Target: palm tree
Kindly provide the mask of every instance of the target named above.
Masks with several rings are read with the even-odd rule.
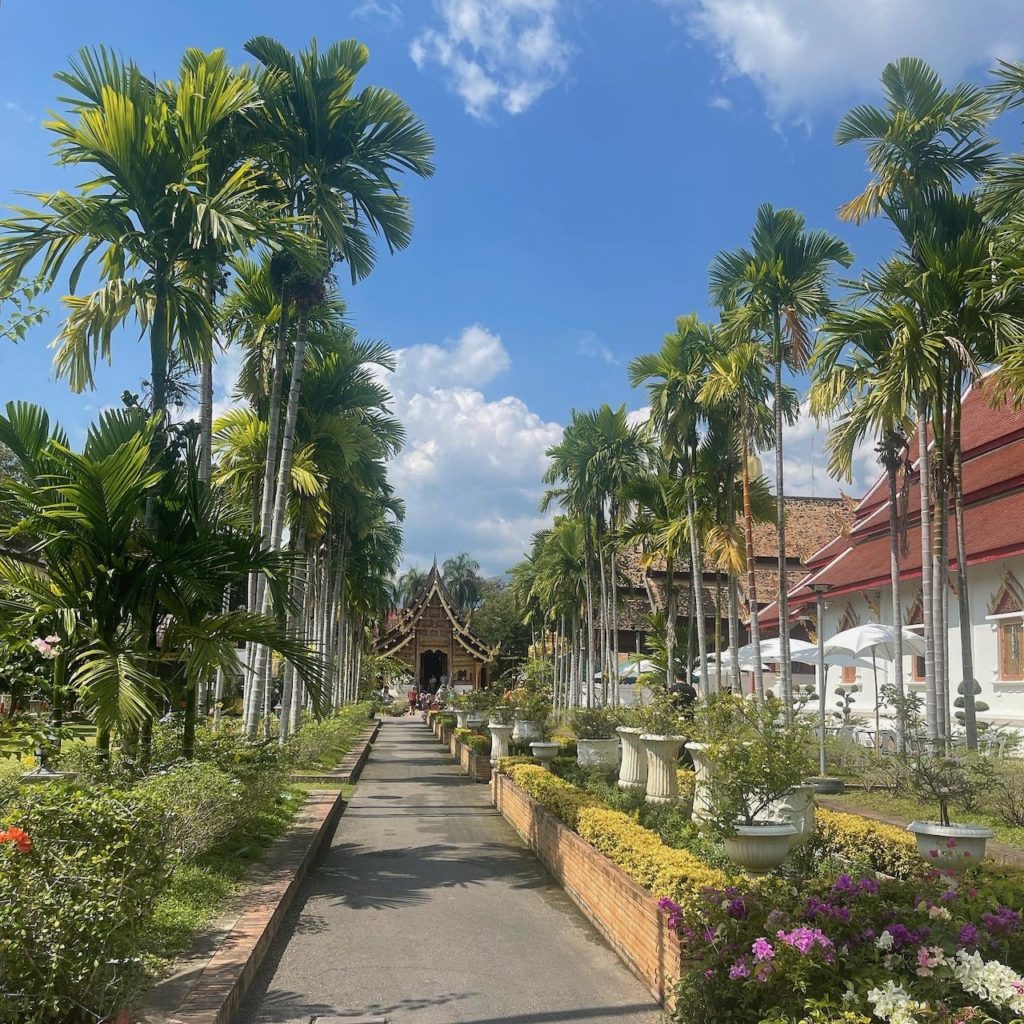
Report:
[[[480,575],[480,564],[465,552],[444,561],[442,565],[442,578],[447,589],[462,611],[467,612],[474,608],[480,601],[482,586]]]
[[[309,310],[319,304],[334,260],[347,261],[353,283],[370,272],[374,262],[373,234],[380,234],[391,252],[406,247],[412,234],[408,201],[401,194],[394,172],[405,171],[427,178],[432,172],[432,139],[404,102],[392,91],[370,86],[354,94],[355,80],[370,58],[366,47],[353,40],[336,43],[322,53],[314,43],[297,57],[270,37],[257,37],[246,43],[246,50],[260,62],[262,102],[253,120],[256,150],[264,155],[268,171],[279,183],[281,209],[301,219],[301,230],[321,246],[325,260],[315,273],[292,267],[279,280],[283,307],[295,309],[297,324],[276,481],[265,489],[263,504],[264,534],[273,548],[280,544],[285,520],[287,490],[304,370]],[[260,650],[247,710],[247,731],[254,733],[268,668],[267,651]],[[284,362],[284,334],[280,329],[274,377]],[[270,457],[277,458],[276,431],[271,428]],[[275,478],[268,466],[267,483]]]
[[[774,371],[776,480],[779,547],[779,630],[781,654],[782,695],[788,719],[793,716],[792,677],[789,656],[788,578],[786,554],[783,435],[783,368],[800,373],[808,362],[812,327],[831,309],[828,287],[834,265],[848,267],[854,258],[844,242],[823,230],[806,231],[804,216],[792,209],[777,210],[765,203],[758,209],[749,246],[719,253],[710,268],[710,291],[713,304],[727,311],[724,319],[726,334],[742,342],[756,336],[765,345]]]
[[[396,580],[395,589],[401,600],[403,606],[407,607],[415,595],[427,574],[421,569],[417,567],[411,567]]]

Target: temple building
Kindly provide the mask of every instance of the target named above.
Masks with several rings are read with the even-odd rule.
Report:
[[[389,621],[387,630],[376,643],[376,652],[406,663],[418,686],[422,688],[446,675],[455,685],[471,685],[474,689],[486,688],[489,680],[489,668],[496,652],[474,633],[445,586],[436,562],[406,607],[398,611]]]
[[[972,633],[975,679],[980,685],[978,721],[1017,727],[1024,726],[1024,409],[997,403],[996,374],[990,374],[962,398],[961,433],[967,578],[971,621],[967,625],[960,620],[957,586],[955,537],[950,550],[948,663],[951,697],[955,702],[962,675],[960,634],[965,625]],[[825,587],[824,636],[867,622],[892,623],[888,483],[884,472],[857,506],[852,527],[837,534],[806,560],[807,571],[789,592],[792,624],[812,625],[816,612],[814,586]],[[904,500],[898,495],[897,515],[907,531],[900,563],[901,619],[914,632],[922,629],[921,505],[918,440],[915,435],[909,445],[910,470]],[[871,670],[837,669],[831,673],[830,683],[855,690],[874,687]],[[911,691],[924,691],[923,658],[906,657],[902,676]],[[761,615],[762,637],[778,634],[778,606],[774,603]],[[880,660],[877,672],[882,683],[889,681],[889,663]],[[873,693],[858,699],[865,708],[873,705]],[[954,702],[953,716],[962,717]]]

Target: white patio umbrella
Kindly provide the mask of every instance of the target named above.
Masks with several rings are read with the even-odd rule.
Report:
[[[649,659],[637,656],[628,658],[623,661],[619,664],[619,676],[648,674],[663,671],[654,662]]]
[[[879,741],[880,722],[876,656],[881,655],[885,660],[894,661],[896,654],[895,643],[897,634],[893,626],[869,622],[841,632],[823,642],[827,658],[829,653],[848,655],[854,657],[870,653],[874,682],[875,710],[875,745],[877,750]],[[901,629],[902,653],[921,656],[924,652],[924,638],[906,629]]]
[[[771,638],[760,641],[759,648],[762,662],[779,662],[781,658],[781,642],[779,638]],[[806,641],[790,638],[790,661],[798,660],[797,655],[809,652],[816,652],[816,646]],[[748,644],[739,648],[738,654],[741,660],[746,661],[752,660],[755,649],[753,644]]]

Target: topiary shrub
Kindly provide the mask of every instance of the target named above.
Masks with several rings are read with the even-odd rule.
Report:
[[[4,925],[0,932],[0,1019],[7,1024],[84,1024],[104,1020],[127,1005],[145,984],[140,957],[156,898],[166,879],[165,831],[158,815],[114,792],[50,785],[26,789],[0,819],[0,829],[13,840],[0,842],[0,904],[4,909]]]
[[[816,831],[808,846],[820,857],[864,864],[878,872],[902,879],[912,878],[921,874],[927,866],[918,856],[915,838],[903,829],[859,816],[818,807],[816,811]]]
[[[166,819],[168,842],[178,860],[190,861],[203,852],[215,846],[233,832],[244,817],[243,787],[238,781],[212,764],[200,762],[181,763],[144,780],[133,792],[134,802],[150,809],[154,815]]]

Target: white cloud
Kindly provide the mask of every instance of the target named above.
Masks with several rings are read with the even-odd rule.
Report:
[[[547,460],[544,451],[559,440],[563,429],[557,423],[545,421],[514,396],[490,398],[481,390],[512,364],[499,336],[476,324],[442,345],[420,344],[397,350],[397,371],[382,376],[394,395],[394,411],[407,430],[408,444],[390,466],[391,481],[407,506],[405,564],[427,567],[435,554],[441,559],[467,549],[490,575],[502,573],[521,558],[533,533],[549,521],[537,512]]]
[[[852,482],[834,480],[829,476],[827,468],[829,456],[825,446],[829,423],[825,421],[819,425],[809,413],[808,405],[805,401],[801,407],[799,420],[795,425],[785,428],[783,438],[785,492],[790,495],[823,497],[836,496],[843,493],[859,498],[865,494],[881,472],[874,451],[874,441],[870,438],[863,442],[854,453]],[[760,453],[764,474],[773,486],[776,478],[774,449]]]
[[[713,109],[724,111],[730,111],[733,106],[732,100],[723,95],[715,95],[709,102],[709,106]]]
[[[366,19],[379,19],[392,26],[398,25],[402,18],[402,13],[399,4],[393,0],[362,0],[351,13],[355,17]]]
[[[579,338],[578,353],[616,366],[620,365],[619,360],[609,348],[605,345],[591,332],[587,332]]]
[[[679,12],[692,35],[713,45],[727,75],[749,77],[763,93],[773,117],[805,119],[815,111],[877,91],[880,73],[885,64],[899,56],[916,55],[929,61],[950,80],[981,64],[989,64],[997,58],[1017,58],[1024,47],[1024,3],[1014,0],[859,0],[659,0]]]
[[[442,68],[451,88],[463,100],[467,112],[478,118],[487,118],[495,102],[512,115],[524,112],[545,92],[559,82],[566,73],[570,48],[560,34],[558,24],[561,0],[435,0],[435,7],[441,23],[439,27],[426,29],[415,38],[410,47],[410,56],[420,70],[434,63]]]
[[[0,98],[0,108],[5,112],[16,116],[27,123],[34,123],[36,119],[31,113],[18,102],[4,98]]]

